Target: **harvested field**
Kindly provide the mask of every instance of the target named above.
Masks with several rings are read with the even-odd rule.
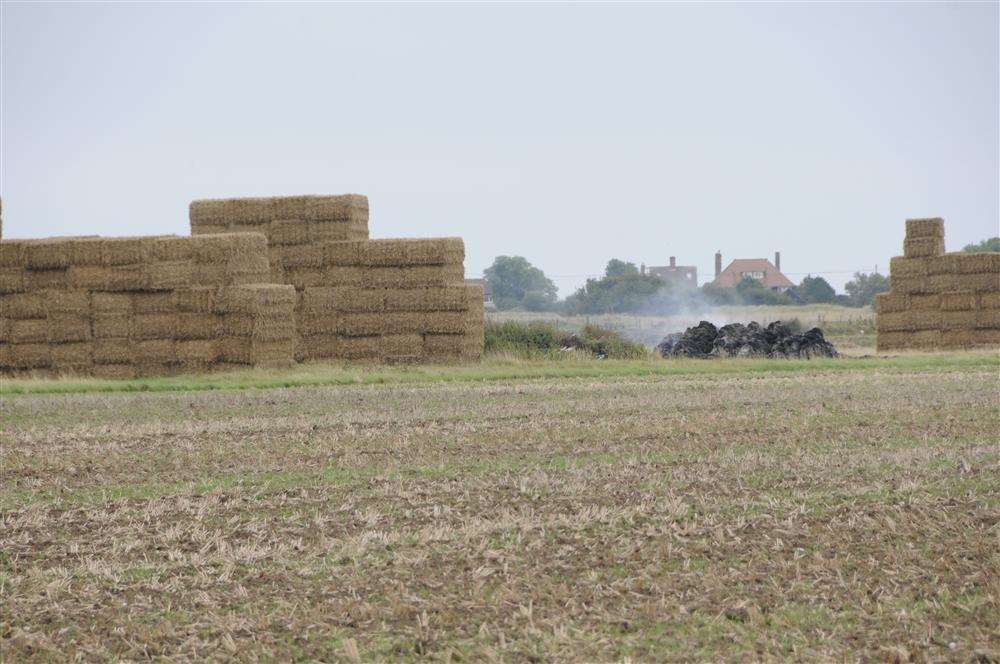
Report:
[[[311,378],[388,384],[275,389],[188,391],[239,385],[239,373],[199,383],[197,377],[157,379],[135,394],[103,392],[102,382],[10,381],[2,387],[0,579],[5,601],[0,647],[10,661],[74,658],[97,659],[457,660],[568,661],[769,659],[995,659],[1000,651],[1000,454],[997,356],[986,353],[812,362],[756,360],[487,364],[480,367],[371,369],[309,368]],[[245,387],[293,384],[300,368],[288,373],[247,372]],[[48,387],[77,391],[61,395],[11,393]],[[392,339],[393,352],[410,353],[410,338]]]

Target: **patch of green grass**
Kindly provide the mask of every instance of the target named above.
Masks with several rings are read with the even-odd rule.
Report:
[[[715,375],[873,371],[927,372],[961,370],[983,370],[1000,371],[1000,354],[987,352],[902,355],[898,356],[801,360],[767,359],[728,359],[706,360],[652,358],[640,360],[603,360],[578,358],[534,360],[489,357],[479,364],[460,365],[385,366],[335,363],[302,365],[285,370],[252,370],[118,381],[88,378],[34,379],[0,379],[0,396],[8,397],[25,394],[54,394],[140,392],[178,392],[222,390],[269,389],[322,386],[457,382],[478,382],[535,379],[627,377],[664,377],[690,375]]]

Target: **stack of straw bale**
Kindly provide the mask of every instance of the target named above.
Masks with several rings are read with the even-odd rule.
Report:
[[[192,234],[220,230],[220,226],[237,229],[260,228],[269,236],[272,279],[292,285],[297,292],[296,321],[298,341],[296,357],[299,361],[331,358],[401,362],[454,359],[475,359],[481,356],[483,343],[483,287],[464,283],[464,245],[461,238],[368,240],[368,198],[355,195],[254,199],[231,199],[193,202],[190,207]]]
[[[193,237],[91,238],[64,238],[0,242],[0,371],[7,373],[78,373],[117,378],[164,375],[237,366],[289,365],[293,358],[295,333],[293,319],[296,296],[292,287],[266,283],[270,273],[264,236],[257,234],[227,234]]]
[[[1000,253],[944,253],[944,222],[940,218],[907,220],[903,255],[890,260],[890,292],[878,295],[876,299],[877,348],[881,350],[917,349],[922,350],[963,348],[1000,345]]]

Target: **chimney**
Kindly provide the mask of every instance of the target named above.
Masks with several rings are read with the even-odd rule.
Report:
[[[669,258],[669,266],[672,268],[676,267],[676,257],[672,256],[670,257]]]
[[[779,273],[781,270],[781,257],[780,252],[775,251],[774,263],[776,268]]]
[[[717,251],[715,255],[715,276],[716,280],[720,275],[722,270],[722,256],[721,251]]]

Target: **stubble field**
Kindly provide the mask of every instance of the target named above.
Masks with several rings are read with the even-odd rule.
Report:
[[[242,390],[177,389],[128,393],[4,394],[0,497],[0,651],[6,661],[69,659],[414,660],[597,661],[687,659],[995,659],[1000,651],[1000,362],[994,353],[835,365],[820,363],[677,364],[691,371],[624,370],[596,362],[594,373],[555,371],[548,377],[455,373],[455,379]]]

